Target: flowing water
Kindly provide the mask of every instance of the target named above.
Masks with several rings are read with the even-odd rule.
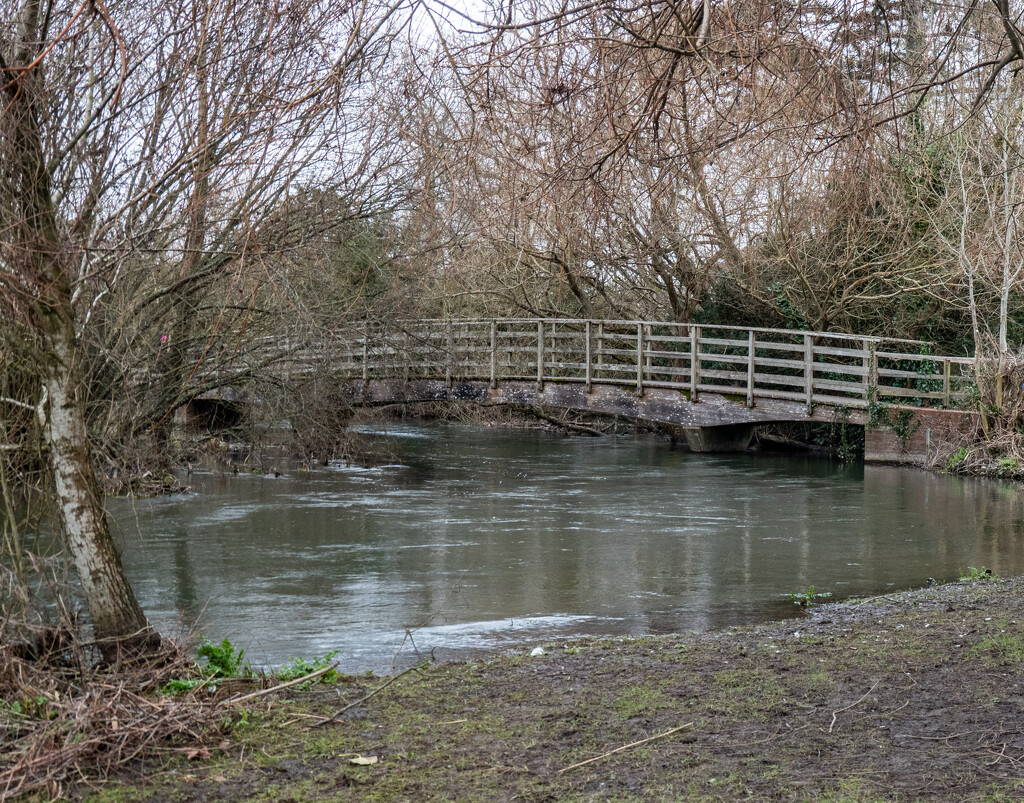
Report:
[[[542,432],[448,425],[394,425],[370,430],[383,458],[371,467],[337,465],[305,473],[287,470],[280,477],[224,473],[193,474],[190,494],[149,500],[111,499],[110,509],[123,539],[126,570],[150,618],[165,634],[191,628],[214,640],[229,637],[255,665],[277,665],[290,658],[336,651],[344,671],[385,671],[429,657],[445,659],[507,647],[527,650],[565,636],[686,632],[800,614],[786,595],[812,586],[841,598],[920,586],[930,578],[954,580],[963,567],[984,565],[1003,575],[1024,573],[1024,512],[1018,486],[994,481],[967,480],[910,469],[839,464],[828,460],[776,455],[698,455],[649,437],[563,438]]]

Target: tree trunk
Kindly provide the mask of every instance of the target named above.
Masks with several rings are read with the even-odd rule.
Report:
[[[23,296],[33,300],[26,305],[24,320],[17,322],[29,335],[17,341],[27,344],[26,361],[38,365],[43,387],[40,413],[55,485],[57,510],[64,534],[66,548],[78,572],[97,641],[105,659],[114,659],[126,647],[134,650],[159,644],[159,636],[151,629],[125,577],[109,529],[104,508],[103,491],[93,466],[83,403],[86,390],[75,329],[75,314],[67,266],[73,260],[65,250],[52,193],[52,170],[42,141],[39,111],[43,106],[43,73],[35,53],[40,46],[40,5],[30,0],[21,8],[18,47],[13,61],[23,69],[16,79],[5,78],[3,154],[6,192],[1,199],[5,219],[13,223],[3,232],[9,252],[17,256],[11,274],[21,279]]]
[[[51,308],[47,316],[48,329],[43,338],[49,353],[43,381],[47,406],[44,430],[49,448],[49,460],[54,479],[58,508],[65,536],[65,543],[80,579],[97,641],[104,656],[110,658],[126,647],[134,649],[159,643],[123,573],[118,552],[112,539],[103,505],[104,494],[93,467],[82,398],[84,387],[79,365],[72,322]],[[68,302],[65,313],[71,312]]]

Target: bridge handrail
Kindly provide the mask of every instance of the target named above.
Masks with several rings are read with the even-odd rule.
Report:
[[[431,323],[446,324],[489,324],[492,320],[501,323],[530,323],[583,324],[588,323],[595,324],[635,326],[641,324],[646,326],[690,328],[696,326],[707,329],[726,330],[771,334],[794,335],[843,339],[861,342],[868,341],[879,343],[898,343],[931,346],[930,341],[899,338],[874,335],[860,335],[848,333],[813,330],[802,330],[686,322],[632,319],[574,318],[525,317],[523,318],[483,318],[449,319],[441,318],[401,319],[395,322],[396,326]],[[964,357],[967,359],[973,362],[974,357]]]
[[[628,386],[641,396],[651,387],[680,390],[693,402],[706,392],[736,398],[750,406],[769,399],[840,408],[877,409],[884,405],[957,407],[974,399],[974,357],[912,353],[906,346],[929,346],[926,341],[826,332],[659,321],[549,318],[422,319],[399,321],[388,326],[366,322],[345,324],[325,340],[290,339],[295,370],[313,370],[316,365],[353,379],[391,378],[489,381],[492,388],[504,380],[533,380],[541,390],[546,382],[579,382],[590,392],[594,385]]]

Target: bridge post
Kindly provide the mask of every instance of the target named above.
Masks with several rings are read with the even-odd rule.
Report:
[[[804,361],[806,406],[808,415],[812,413],[813,403],[813,338],[809,335],[804,335]]]
[[[690,402],[698,402],[698,391],[700,367],[700,326],[691,326],[690,330],[691,360],[690,385]]]
[[[865,400],[870,410],[877,401],[877,366],[878,368],[876,349],[877,343],[869,339],[864,339],[863,343],[865,354],[863,359],[863,363],[865,371]]]
[[[452,369],[453,357],[453,348],[454,342],[450,321],[446,323],[446,358],[445,362],[446,366],[445,382],[448,389],[452,388],[453,380],[453,373]]]
[[[403,345],[402,349],[403,357],[403,372],[404,384],[409,385],[412,359],[410,344],[410,335],[408,329],[403,326]]]
[[[543,373],[544,367],[544,324],[542,320],[537,323],[537,391],[542,393],[544,381]]]
[[[497,322],[493,318],[490,323],[490,388],[497,388],[497,367],[496,363],[497,359],[496,353],[497,339]]]
[[[364,383],[368,383],[369,379],[368,343],[369,339],[369,322],[367,321],[364,325],[364,329],[362,349],[362,377]]]
[[[645,368],[646,376],[652,376],[653,361],[650,348],[645,348]],[[645,324],[644,331],[645,343],[649,345],[652,340],[652,328],[650,324]]]
[[[637,330],[637,395],[643,397],[644,363],[644,327],[642,323],[637,323]]]
[[[951,362],[946,358],[943,362],[943,407],[950,408],[951,388]]]
[[[755,332],[751,329],[748,333],[748,354],[747,377],[747,396],[746,403],[748,408],[754,407],[754,391],[755,369]]]
[[[591,353],[591,321],[587,320],[585,324],[585,374],[586,392],[589,396],[592,390],[592,376]]]

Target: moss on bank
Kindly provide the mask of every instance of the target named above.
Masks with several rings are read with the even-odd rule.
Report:
[[[226,736],[211,734],[208,752],[146,759],[121,778],[86,795],[89,801],[310,800],[702,800],[769,799],[852,801],[901,800],[1015,800],[1024,795],[1024,643],[1018,624],[1024,614],[1024,578],[963,583],[818,608],[802,619],[698,635],[579,641],[550,647],[544,656],[505,655],[478,662],[419,668],[334,719],[338,711],[384,683],[380,678],[344,678],[337,684],[254,704],[246,713],[232,712]],[[570,766],[691,723],[688,727],[574,768]]]

